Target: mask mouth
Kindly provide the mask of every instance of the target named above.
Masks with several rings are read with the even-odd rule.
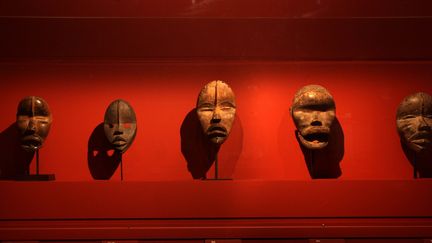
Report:
[[[124,146],[127,142],[127,140],[120,136],[115,136],[112,143],[115,147],[119,147]]]
[[[298,136],[302,144],[306,146],[307,148],[312,149],[319,149],[323,148],[328,145],[330,134],[330,128],[320,127],[318,128],[312,128],[308,129],[303,133],[305,134],[299,133]]]
[[[426,132],[419,132],[414,134],[408,139],[411,141],[416,140],[427,139],[431,139],[432,137],[432,133]]]
[[[304,136],[305,140],[312,143],[321,143],[328,142],[329,135],[328,133],[318,132],[316,133],[311,133]]]
[[[222,143],[226,138],[228,135],[226,128],[222,126],[210,126],[208,130],[207,131],[207,135],[210,140],[218,144]]]
[[[413,134],[409,139],[409,142],[421,148],[427,147],[432,145],[432,134],[427,132],[421,132]]]
[[[28,135],[23,137],[21,140],[21,147],[22,147],[27,151],[33,151],[39,149],[42,145],[43,141],[41,137],[35,134],[31,134],[33,135]]]

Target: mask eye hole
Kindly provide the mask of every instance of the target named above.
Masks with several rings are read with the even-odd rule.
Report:
[[[114,153],[114,150],[108,150],[107,153],[107,154],[110,158]]]
[[[416,117],[413,115],[407,115],[402,118],[404,119],[412,119]]]
[[[113,124],[109,123],[108,126],[109,124],[109,128],[113,128],[115,126]]]
[[[201,104],[198,108],[198,110],[202,112],[207,111],[213,111],[214,109],[214,105],[209,103],[203,103],[205,104]]]

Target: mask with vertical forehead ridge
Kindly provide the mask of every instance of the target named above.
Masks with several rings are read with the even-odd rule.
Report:
[[[400,104],[397,111],[397,129],[402,142],[415,152],[418,153],[423,151],[432,149],[432,97],[425,93],[419,92],[405,97],[403,101]]]
[[[308,149],[321,149],[327,146],[329,139],[331,126],[335,118],[335,103],[332,96],[324,87],[317,85],[309,85],[299,89],[295,95],[291,109],[291,114],[298,132],[296,133],[301,144]]]
[[[225,82],[218,80],[209,83],[203,87],[198,97],[196,108],[197,114],[203,131],[206,136],[213,144],[220,145],[225,142],[231,130],[235,117],[236,107],[235,96],[231,88]]]
[[[112,102],[108,107],[105,113],[104,122],[104,131],[107,138],[115,150],[123,153],[129,148],[133,141],[135,137],[137,128],[136,120],[136,116],[134,111],[128,102],[119,99]]]
[[[48,135],[51,125],[52,119],[51,113],[48,105],[45,100],[39,97],[33,96],[29,96],[24,98],[19,102],[17,110],[16,121],[17,126],[20,136],[20,143],[22,148],[27,151],[34,151],[39,149],[43,144],[45,140]]]

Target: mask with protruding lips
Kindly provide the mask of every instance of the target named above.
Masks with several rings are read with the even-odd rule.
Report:
[[[432,149],[432,97],[425,93],[420,92],[408,96],[402,101],[397,110],[397,129],[402,142],[406,144],[410,149],[417,153]]]
[[[128,102],[119,99],[112,102],[108,107],[105,113],[104,122],[104,131],[106,136],[108,140],[115,150],[123,153],[129,148],[133,141],[135,137],[137,128],[136,120],[136,116],[134,111]]]
[[[39,149],[43,144],[45,140],[48,135],[51,125],[52,119],[51,113],[48,104],[42,98],[34,96],[29,96],[24,98],[20,101],[17,109],[16,122],[17,126],[20,136],[20,144],[23,149],[27,151],[35,151]]]
[[[196,109],[199,120],[203,131],[207,138],[214,144],[220,145],[225,142],[231,130],[234,121],[236,109],[235,96],[231,88],[225,82],[218,80],[209,83],[202,89],[198,97]]]
[[[291,107],[291,114],[297,130],[297,135],[301,144],[308,149],[322,149],[328,145],[330,134],[330,129],[335,117],[335,103],[332,96],[324,87],[317,85],[308,85],[297,91]]]

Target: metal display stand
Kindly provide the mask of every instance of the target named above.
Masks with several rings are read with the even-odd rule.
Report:
[[[219,169],[218,160],[218,153],[220,152],[217,152],[215,158],[215,162],[214,166],[215,170],[214,178],[206,179],[204,180],[234,180],[231,178],[219,178],[218,169]]]
[[[36,150],[36,174],[32,174],[20,175],[17,176],[13,179],[20,181],[50,181],[55,180],[55,174],[39,174],[39,150]]]

